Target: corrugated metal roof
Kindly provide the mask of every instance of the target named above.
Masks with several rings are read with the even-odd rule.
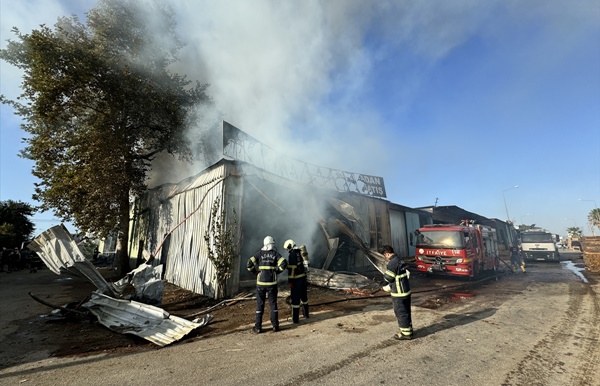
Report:
[[[457,206],[451,205],[453,206],[445,206],[423,207],[417,209],[431,211],[434,221],[439,222],[444,222],[458,224],[463,220],[475,220],[477,223],[487,225],[494,225],[493,221],[486,217],[466,210]]]
[[[207,324],[212,320],[212,315],[205,315],[198,324],[176,316],[171,315],[166,311],[157,307],[133,301],[115,299],[97,292],[93,292],[90,300],[81,306],[88,308],[97,317],[101,324],[112,330],[120,333],[131,334],[141,337],[159,346],[165,346],[181,339],[194,330]]]

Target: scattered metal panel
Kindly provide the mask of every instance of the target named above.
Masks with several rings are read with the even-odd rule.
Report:
[[[384,273],[386,269],[388,261],[382,254],[378,252],[371,249],[367,248],[365,242],[342,222],[340,220],[336,220],[336,224],[343,233],[350,237],[350,239],[356,247],[362,251],[370,262],[376,269],[382,273]]]
[[[347,270],[356,271],[367,270],[373,263],[373,256],[370,256],[368,251],[375,251],[384,245],[391,244],[390,221],[389,216],[388,201],[374,198],[367,198],[353,194],[346,194],[339,202],[343,204],[343,210],[338,209],[338,212],[351,222],[345,227],[352,232],[350,234],[343,232],[353,240],[353,244],[360,240],[360,244],[354,254],[354,258]],[[360,222],[356,221],[360,218]]]
[[[336,254],[339,244],[339,238],[335,238],[331,239],[332,238],[328,239],[328,244],[329,250],[327,256],[323,265],[323,269],[326,270],[328,269]]]
[[[99,322],[108,328],[119,333],[132,334],[143,338],[159,346],[165,346],[181,339],[194,330],[208,324],[212,319],[212,315],[207,315],[199,319],[198,324],[170,314],[161,308],[133,301],[115,299],[94,291],[89,301],[82,305],[87,308],[98,318]]]
[[[115,290],[123,299],[140,301],[146,304],[160,305],[162,301],[164,285],[164,281],[161,280],[163,269],[163,264],[155,267],[148,264],[141,264],[138,268],[134,269],[121,279],[111,284]],[[133,287],[133,293],[129,288]]]
[[[192,331],[209,323],[213,316],[207,315],[198,322],[193,322],[171,315],[163,309],[150,305],[130,300],[122,300],[113,298],[118,294],[123,295],[125,288],[131,285],[135,290],[135,297],[157,304],[161,301],[164,282],[160,279],[162,272],[162,265],[155,267],[144,264],[131,272],[119,281],[110,285],[83,255],[66,229],[62,225],[50,228],[35,238],[29,246],[33,250],[37,252],[49,269],[58,274],[66,272],[87,278],[97,287],[98,291],[92,293],[91,299],[81,306],[88,308],[99,320],[104,325],[112,330],[122,333],[134,334],[150,341],[160,346],[164,346],[181,339]]]
[[[334,272],[320,269],[311,268],[307,277],[308,283],[314,285],[330,289],[342,290],[357,289],[373,289],[378,288],[379,284],[362,275],[355,273]]]
[[[113,296],[117,295],[112,287],[97,270],[92,263],[85,259],[81,251],[69,233],[63,225],[57,225],[45,231],[35,238],[27,247],[36,252],[50,270],[59,275],[64,272],[88,279],[97,287],[100,292]]]

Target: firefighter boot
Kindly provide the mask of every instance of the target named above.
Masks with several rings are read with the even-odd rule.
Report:
[[[262,332],[262,313],[257,311],[256,314],[255,321],[255,325],[252,330],[254,333],[259,334]]]
[[[299,306],[295,305],[297,306],[292,306],[292,320],[294,324],[299,323]]]
[[[309,307],[308,303],[304,303],[303,302],[302,307],[303,316],[308,319],[309,317]]]
[[[520,267],[523,273],[526,273],[525,266],[523,263]]]

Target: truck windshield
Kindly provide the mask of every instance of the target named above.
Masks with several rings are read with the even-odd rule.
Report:
[[[522,233],[521,236],[521,242],[524,243],[553,243],[554,241],[552,237],[552,234],[548,233],[532,233],[530,234],[526,233]]]
[[[456,249],[464,247],[461,235],[461,233],[457,231],[425,231],[418,234],[418,239],[417,246],[420,247],[448,248],[454,248]]]

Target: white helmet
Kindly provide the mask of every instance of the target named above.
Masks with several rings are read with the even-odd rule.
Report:
[[[270,244],[275,244],[273,237],[269,236],[267,236],[265,237],[263,242],[264,246],[266,246]]]
[[[293,248],[296,244],[295,243],[292,239],[289,239],[284,242],[283,247],[285,249],[289,249]]]

